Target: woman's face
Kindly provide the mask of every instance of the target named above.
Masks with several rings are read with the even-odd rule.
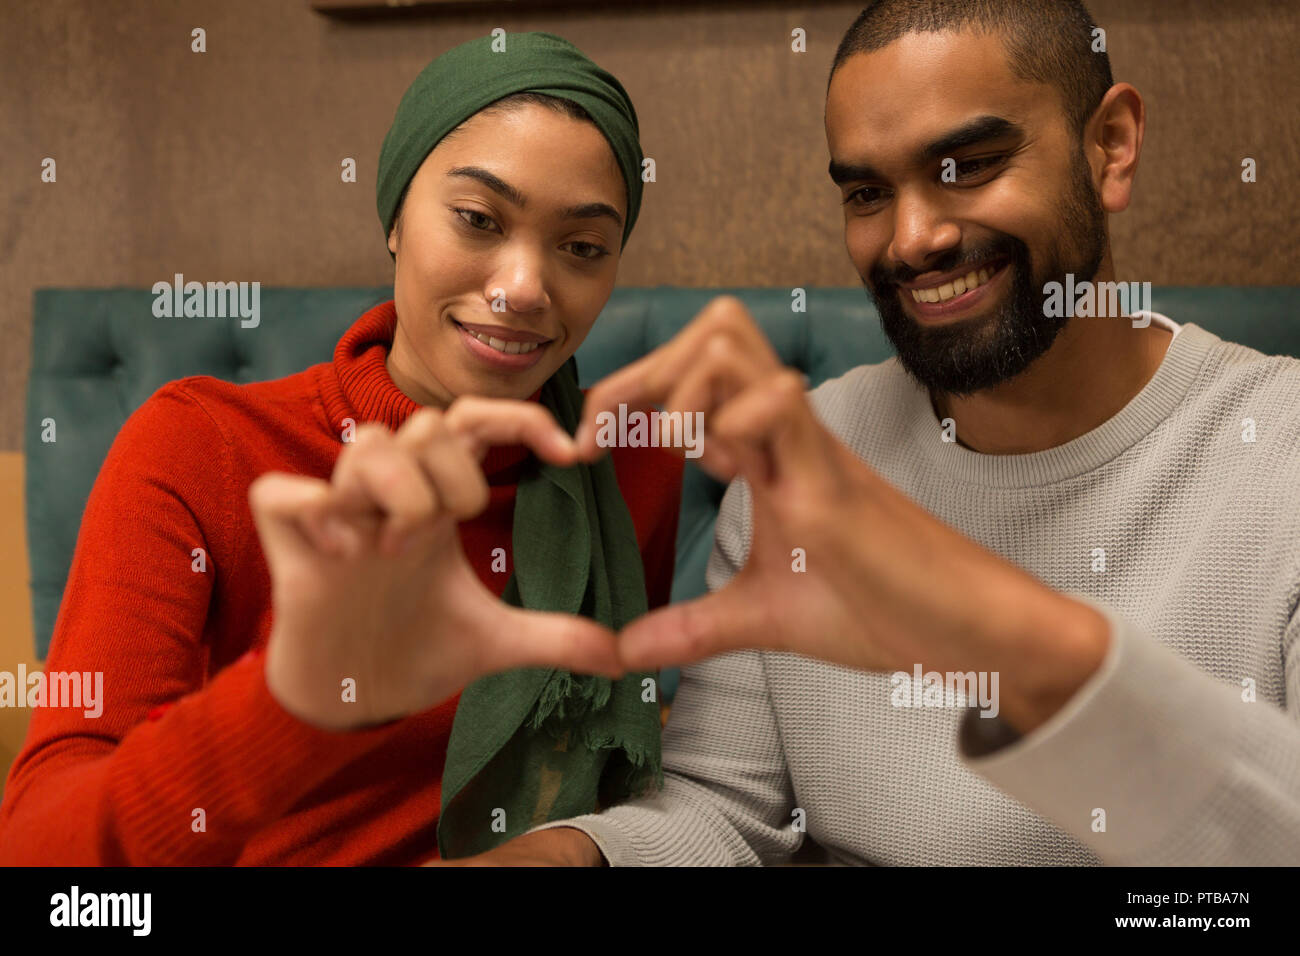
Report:
[[[521,399],[531,396],[578,349],[608,298],[615,282],[626,209],[626,187],[610,146],[596,126],[534,103],[476,114],[440,142],[413,177],[388,245],[396,257],[395,298],[398,321],[387,367],[397,387],[418,403],[443,407],[462,394]]]

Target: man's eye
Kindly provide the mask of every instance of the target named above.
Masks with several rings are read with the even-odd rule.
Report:
[[[880,201],[883,197],[883,191],[877,187],[862,187],[849,194],[844,201],[844,205],[851,205],[859,207],[868,206]]]
[[[956,174],[958,180],[977,178],[993,169],[1005,161],[1006,155],[984,157],[960,161],[956,164]]]
[[[472,209],[459,208],[454,211],[469,225],[476,230],[487,231],[499,231],[496,227],[496,223],[487,215]]]
[[[570,251],[579,258],[586,260],[592,260],[600,258],[608,254],[608,250],[601,246],[593,243],[585,242],[574,242],[567,245]]]

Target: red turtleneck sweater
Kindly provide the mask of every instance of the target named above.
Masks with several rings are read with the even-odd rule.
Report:
[[[187,378],[163,387],[128,419],[111,449],[89,497],[47,664],[47,672],[103,672],[103,716],[88,719],[81,709],[35,709],[25,745],[11,769],[0,811],[0,864],[415,864],[435,856],[442,770],[457,699],[375,730],[339,733],[316,729],[284,711],[266,689],[262,655],[273,618],[269,577],[247,501],[248,486],[260,473],[277,470],[327,478],[339,453],[346,418],[398,427],[418,406],[395,387],[384,366],[396,321],[391,301],[366,312],[339,341],[333,360],[277,381],[238,386],[207,377]],[[636,528],[651,608],[667,602],[671,587],[682,461],[658,449],[614,449],[617,475]],[[484,515],[459,527],[466,555],[487,587],[499,596],[508,575],[490,571],[494,547],[510,553],[514,492],[525,450],[519,446],[492,450],[484,464],[492,499]],[[203,549],[205,570],[199,570],[195,549]]]

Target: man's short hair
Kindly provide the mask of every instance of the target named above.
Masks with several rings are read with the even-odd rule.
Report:
[[[831,70],[831,78],[849,56],[877,51],[908,33],[970,30],[1001,35],[1012,71],[1019,79],[1050,84],[1060,92],[1065,110],[1076,137],[1081,137],[1087,122],[1113,83],[1108,53],[1093,51],[1095,25],[1085,6],[1077,0],[875,0],[853,21],[838,47]]]

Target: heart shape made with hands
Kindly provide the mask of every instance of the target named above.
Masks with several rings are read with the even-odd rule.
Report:
[[[381,425],[362,425],[340,455],[329,480],[275,473],[262,476],[250,486],[250,503],[270,574],[275,613],[266,666],[268,687],[285,708],[320,727],[340,729],[380,723],[435,706],[482,676],[516,668],[547,667],[619,678],[623,673],[613,632],[594,621],[570,614],[524,610],[503,603],[483,585],[463,552],[456,524],[481,514],[490,496],[480,463],[490,445],[524,444],[544,461],[562,466],[577,463],[576,446],[547,410],[534,403],[466,397],[444,412],[422,408],[393,433]],[[350,677],[368,693],[350,702],[339,699],[339,676]]]
[[[576,441],[581,457],[596,455],[596,417],[620,405],[660,405],[669,413],[703,412],[706,428],[700,465],[720,480],[744,479],[740,493],[752,509],[752,542],[747,555],[725,553],[734,574],[722,588],[701,598],[652,611],[619,632],[618,655],[624,667],[642,669],[683,664],[740,648],[785,650],[864,670],[958,669],[1016,667],[1017,650],[985,625],[1012,607],[1048,621],[1062,606],[1060,597],[1023,570],[953,530],[885,481],[829,432],[812,411],[801,374],[784,367],[743,304],[731,296],[715,300],[669,343],[597,384],[589,391]]]
[[[268,685],[287,708],[323,726],[344,727],[385,720],[432,707],[482,675],[520,667],[551,667],[618,678],[627,672],[683,664],[742,647],[786,650],[865,670],[954,670],[1015,668],[1017,647],[1001,645],[984,622],[1009,608],[1042,621],[1071,608],[1029,574],[951,529],[874,473],[816,419],[799,373],[785,368],[740,301],[722,296],[665,345],[605,379],[589,390],[574,439],[534,403],[461,398],[445,413],[423,409],[395,433],[363,425],[328,481],[285,475],[263,475],[249,493],[271,574],[276,612],[267,664]],[[662,407],[669,414],[703,413],[706,428],[699,464],[720,480],[740,479],[752,510],[753,541],[746,556],[727,554],[735,572],[724,588],[696,600],[655,610],[626,625],[617,635],[586,617],[509,608],[484,587],[461,551],[455,525],[482,512],[488,495],[479,462],[490,444],[525,444],[544,461],[563,466],[600,458],[596,417],[621,405]],[[366,708],[339,706],[336,674],[363,673],[383,704]],[[1089,619],[1068,635],[1080,659],[1097,657],[1097,622]]]
[[[624,628],[618,638],[619,660],[631,670],[686,664],[719,653],[749,647],[788,649],[868,667],[886,662],[863,643],[855,608],[843,599],[839,576],[804,572],[798,565],[813,554],[822,566],[835,567],[846,561],[839,535],[827,535],[826,502],[850,508],[859,490],[854,481],[865,467],[817,421],[808,402],[802,374],[784,367],[741,302],[724,296],[716,300],[670,342],[591,388],[575,440],[584,459],[597,454],[596,423],[599,415],[620,406],[661,405],[667,416],[703,413],[706,428],[699,464],[719,480],[744,479],[744,495],[753,508],[753,542],[746,559],[730,554],[735,574],[721,589],[698,599],[655,610]],[[659,444],[671,448],[673,437],[665,433]]]

